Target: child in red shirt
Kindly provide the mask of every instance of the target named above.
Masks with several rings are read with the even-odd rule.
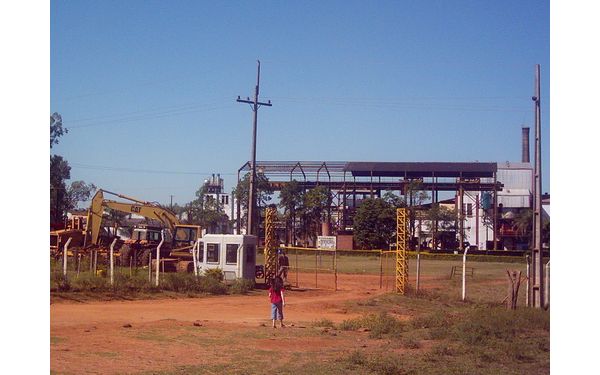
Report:
[[[285,325],[283,323],[283,308],[285,305],[284,293],[283,280],[278,276],[274,278],[269,289],[269,296],[271,304],[271,316],[272,320],[273,328],[276,328],[276,320],[279,319],[281,324],[282,329]]]

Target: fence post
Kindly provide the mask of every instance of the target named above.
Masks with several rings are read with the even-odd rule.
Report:
[[[151,257],[152,253],[150,252],[149,251],[148,262],[149,260],[148,267],[148,282],[151,283],[152,278],[152,268],[151,266],[152,256]]]
[[[318,250],[316,250],[315,253],[315,289],[319,288],[318,287]]]
[[[337,269],[337,251],[338,250],[334,249],[334,269],[335,287],[335,291],[339,290],[338,289]]]
[[[157,245],[156,256],[156,271],[155,286],[159,287],[160,261],[160,249],[164,241],[164,230],[165,229],[161,230],[161,240],[158,246]]]
[[[296,282],[296,287],[299,288],[299,276],[298,259],[298,251],[299,250],[295,249],[295,260]]]
[[[78,277],[80,273],[80,269],[81,261],[82,254],[78,253],[77,260],[77,277]]]
[[[379,288],[382,289],[383,273],[383,254],[384,254],[383,250],[381,250],[379,251],[380,259],[380,267]]]
[[[93,260],[94,265],[93,272],[95,276],[97,273],[97,263],[98,253],[98,249],[94,250],[94,262]]]
[[[67,274],[67,269],[68,247],[70,243],[72,238],[70,236],[64,246],[63,251],[63,274],[66,278]]]
[[[419,290],[420,276],[420,250],[417,250],[417,256],[416,275],[416,292],[420,291]]]
[[[114,245],[116,244],[117,240],[117,238],[115,238],[111,244],[110,247],[110,285],[112,286],[114,283]]]
[[[462,278],[462,301],[465,301],[466,299],[466,258],[468,250],[468,248],[465,248],[463,256]]]
[[[545,284],[545,301],[544,308],[547,310],[549,308],[550,302],[550,261],[548,261],[545,267],[546,269]]]
[[[526,307],[530,307],[530,256],[526,255],[526,303]]]
[[[194,270],[194,276],[198,277],[198,271],[197,256],[196,249],[198,245],[198,240],[197,240],[192,249],[192,253]]]

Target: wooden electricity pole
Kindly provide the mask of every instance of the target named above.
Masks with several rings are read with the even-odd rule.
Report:
[[[535,167],[534,171],[535,181],[533,189],[534,191],[534,215],[533,219],[534,223],[534,242],[532,252],[532,258],[531,277],[533,282],[530,284],[532,289],[530,295],[532,299],[532,306],[536,308],[544,308],[544,270],[542,256],[541,225],[542,218],[541,213],[541,133],[540,89],[540,65],[536,63],[535,70],[535,93],[532,99],[535,104],[534,110],[535,112]]]
[[[258,98],[259,96],[260,72],[260,61],[257,60],[258,65],[257,76],[257,83],[255,89],[255,93],[254,100],[250,100],[249,96],[246,100],[240,98],[240,96],[237,97],[237,102],[246,103],[251,105],[253,112],[253,136],[252,143],[251,166],[252,171],[250,178],[248,209],[248,217],[246,234],[252,235],[256,235],[258,232],[255,227],[255,208],[256,200],[255,196],[256,192],[256,145],[257,123],[257,118],[258,108],[263,105],[268,106],[272,106],[270,99],[267,103],[259,102]]]

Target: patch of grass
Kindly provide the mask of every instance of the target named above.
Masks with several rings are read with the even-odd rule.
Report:
[[[335,326],[335,324],[329,319],[324,318],[315,321],[311,324],[315,327],[319,327],[334,328]]]
[[[360,351],[353,351],[346,357],[342,359],[342,362],[351,373],[370,373],[386,375],[397,375],[408,374],[401,362],[399,356],[385,355],[366,355]]]
[[[148,331],[143,331],[136,334],[136,338],[141,340],[158,342],[163,343],[167,342],[172,340],[172,339],[159,333],[159,331],[155,330],[146,330]]]
[[[421,347],[421,345],[418,340],[411,336],[407,336],[409,337],[403,337],[401,340],[401,346],[407,349],[417,349]]]
[[[487,344],[492,340],[512,341],[520,333],[526,333],[533,330],[549,331],[549,313],[545,311],[541,311],[537,309],[525,309],[513,311],[498,307],[499,308],[478,308],[471,311],[459,322],[455,325],[453,330],[456,338],[466,344],[475,345]]]
[[[239,278],[235,280],[229,286],[229,292],[232,294],[246,294],[250,291],[255,288],[255,283],[253,280],[241,279]]]
[[[50,343],[53,344],[57,344],[62,343],[67,341],[66,338],[55,336],[51,336],[50,339]]]
[[[216,271],[208,276],[195,276],[189,273],[169,273],[161,274],[159,287],[154,286],[154,279],[149,282],[146,272],[133,272],[130,276],[128,269],[116,268],[114,276],[114,284],[110,286],[110,278],[106,276],[100,276],[88,271],[79,273],[72,272],[66,277],[60,272],[51,272],[51,292],[56,295],[60,295],[64,298],[68,298],[67,293],[87,295],[88,299],[95,297],[102,299],[130,299],[134,297],[147,297],[147,295],[160,293],[167,296],[170,292],[179,293],[191,297],[203,294],[210,294],[221,295],[229,293],[245,294],[254,287],[253,281],[245,280],[237,280],[229,287],[220,280]]]
[[[96,352],[94,354],[100,357],[110,358],[114,358],[119,356],[119,354],[115,352]]]
[[[347,331],[356,330],[363,328],[369,330],[369,337],[374,338],[381,338],[385,335],[398,336],[404,331],[405,327],[404,323],[384,312],[377,314],[370,314],[358,318],[346,320],[340,324],[339,329]]]

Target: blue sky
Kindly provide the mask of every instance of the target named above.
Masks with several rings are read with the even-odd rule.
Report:
[[[252,112],[249,106],[235,102],[237,95],[252,97],[256,80],[256,60],[261,59],[261,100],[272,100],[273,106],[259,109],[257,160],[416,161],[521,161],[521,125],[530,125],[533,148],[533,108],[534,64],[542,64],[542,89],[543,191],[549,191],[550,17],[548,1],[401,1],[255,2],[79,1],[52,1],[50,7],[51,112],[60,112],[69,131],[50,152],[64,156],[72,167],[70,180],[83,180],[106,189],[152,201],[187,203],[205,178],[220,172],[228,191],[234,186],[238,168],[251,157]]]

